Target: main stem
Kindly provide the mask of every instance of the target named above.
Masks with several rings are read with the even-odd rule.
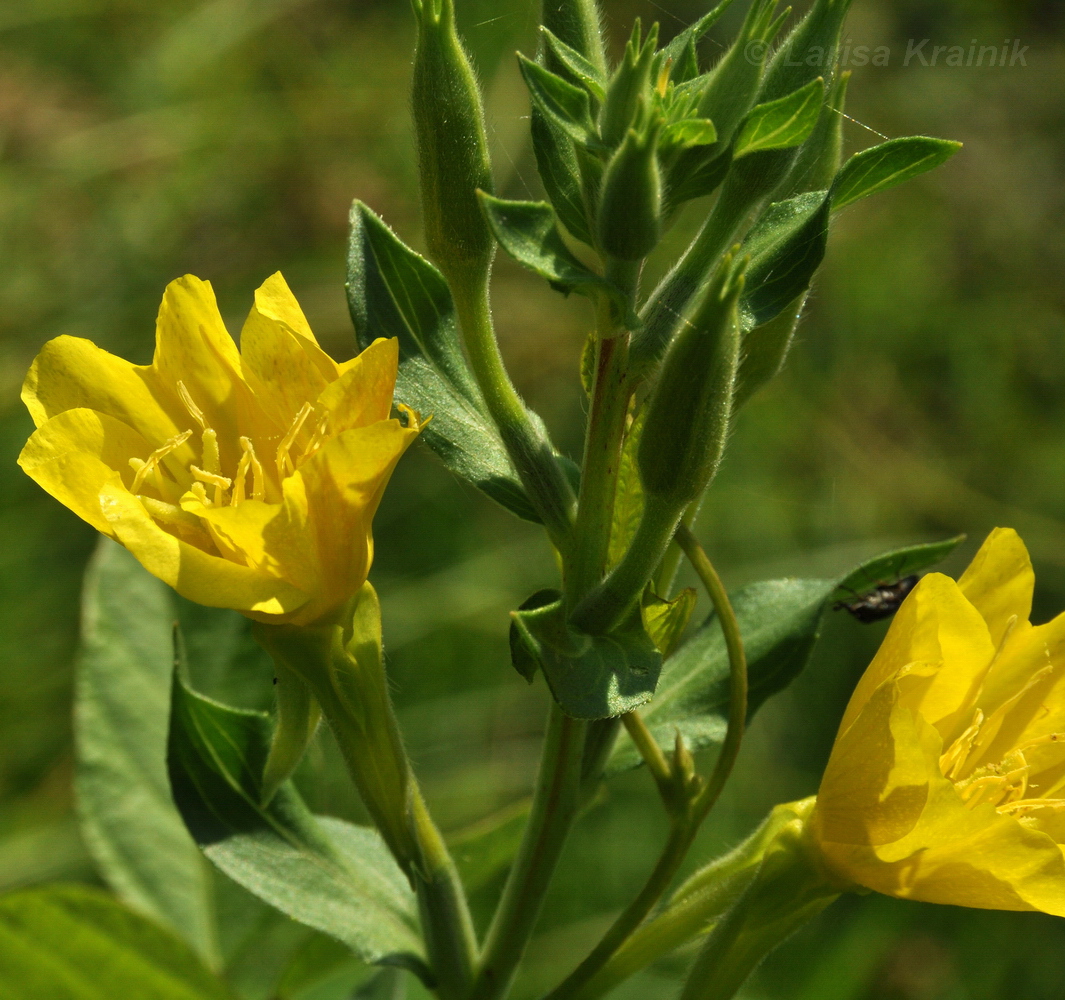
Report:
[[[498,348],[490,308],[487,275],[452,284],[452,290],[463,338],[471,368],[511,460],[556,549],[563,553],[568,550],[573,519],[573,491],[549,443],[536,429],[506,370]]]
[[[592,994],[582,992],[645,920],[675,877],[699,830],[718,798],[734,767],[744,732],[747,710],[747,664],[737,620],[724,586],[701,546],[688,527],[682,523],[677,530],[676,539],[706,588],[724,633],[730,664],[730,714],[725,738],[712,777],[686,810],[674,812],[669,837],[656,865],[639,894],[619,916],[587,958],[545,1000],[588,1000]],[[666,776],[662,771],[661,750],[656,746],[644,748],[660,788]]]
[[[498,1000],[507,994],[541,910],[551,877],[557,865],[567,834],[580,805],[581,769],[587,723],[566,716],[558,705],[552,701],[539,774],[529,819],[519,851],[511,869],[498,907],[484,945],[479,971],[469,1000]]]

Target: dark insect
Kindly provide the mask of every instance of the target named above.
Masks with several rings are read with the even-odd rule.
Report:
[[[889,617],[896,612],[906,597],[918,583],[919,576],[915,574],[906,577],[893,584],[880,584],[864,595],[857,595],[854,601],[839,601],[833,605],[833,610],[846,610],[861,623],[872,623]]]

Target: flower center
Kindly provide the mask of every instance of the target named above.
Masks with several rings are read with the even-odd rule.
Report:
[[[1051,733],[1031,740],[1011,750],[999,762],[980,765],[964,777],[967,763],[975,748],[979,745],[981,733],[988,721],[981,709],[976,709],[971,725],[951,745],[940,759],[940,771],[953,783],[959,795],[970,809],[981,803],[992,805],[1000,813],[1023,819],[1036,810],[1065,810],[1065,798],[1052,794],[1065,791],[1060,780],[1036,797],[1028,794],[1034,789],[1030,779],[1033,766],[1026,757],[1038,748],[1059,745],[1065,750],[1065,733]]]

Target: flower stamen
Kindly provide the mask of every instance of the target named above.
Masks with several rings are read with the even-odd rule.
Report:
[[[205,415],[192,398],[184,382],[179,380],[177,384],[179,395],[189,413],[201,428],[202,460],[207,471],[215,475],[221,475],[220,456],[216,432],[208,425]]]
[[[296,471],[296,465],[291,454],[291,450],[307,419],[313,413],[313,408],[310,403],[304,403],[278,447],[276,455],[276,465],[280,482]]]
[[[186,442],[191,437],[192,431],[186,431],[170,439],[159,448],[154,450],[145,461],[134,457],[128,461],[135,474],[130,488],[130,492],[138,495],[148,477],[154,474],[154,484],[160,493],[165,493],[160,473],[161,469],[160,464],[165,457]]]
[[[215,486],[214,505],[222,505],[225,493],[232,488],[232,479],[202,469],[192,464],[189,470],[198,482]]]

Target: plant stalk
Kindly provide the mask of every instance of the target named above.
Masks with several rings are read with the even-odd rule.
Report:
[[[558,863],[566,837],[580,806],[582,765],[587,723],[565,715],[558,705],[552,701],[539,773],[528,824],[486,939],[478,973],[468,1000],[499,1000],[507,994],[536,923],[552,876]]]

